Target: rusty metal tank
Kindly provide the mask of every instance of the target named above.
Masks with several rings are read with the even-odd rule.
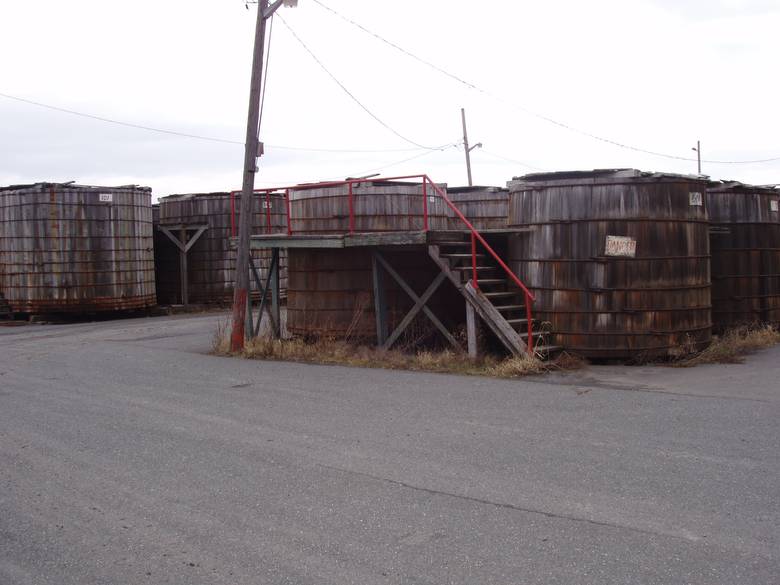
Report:
[[[445,202],[440,197],[436,197],[431,185],[424,186],[419,183],[363,180],[351,183],[301,185],[290,190],[290,207],[291,227],[294,234],[321,234],[348,233],[352,227],[355,232],[406,231],[423,230],[424,205],[428,207],[429,229],[438,230],[448,229],[449,221],[449,212]],[[354,224],[350,227],[350,189],[352,193],[352,205]]]
[[[147,308],[156,305],[152,222],[151,189],[137,186],[111,187],[86,186],[73,184],[38,183],[0,188],[0,288],[14,311],[22,313],[87,313]]]
[[[741,325],[763,322],[777,324],[780,320],[780,213],[779,209],[780,191],[773,187],[759,187],[733,182],[710,183],[707,191],[706,200],[711,224],[710,237],[712,260],[712,297],[714,326],[719,330]]]
[[[160,199],[160,226],[187,226],[204,225],[209,226],[189,251],[187,257],[189,302],[197,304],[228,304],[232,302],[235,273],[236,250],[231,247],[231,238],[239,218],[239,193],[233,199],[229,192],[171,195]],[[256,195],[253,199],[253,234],[286,232],[286,204],[282,194]],[[264,280],[270,263],[271,250],[256,251],[251,252],[261,276]],[[287,284],[286,253],[280,253],[280,291],[285,294]],[[177,254],[175,267],[178,274],[179,258],[176,246],[169,240],[169,249]],[[179,282],[176,292],[176,302],[181,302],[181,287]]]
[[[293,334],[309,337],[327,337],[354,340],[374,340],[376,336],[376,319],[374,308],[372,260],[372,248],[358,247],[343,249],[289,248],[289,281],[287,305],[287,330]],[[382,250],[383,256],[418,294],[422,294],[439,271],[423,249]],[[427,304],[446,325],[451,326],[464,319],[463,301],[453,287],[443,285]],[[413,305],[410,298],[389,275],[383,277],[388,323],[391,331]]]
[[[482,231],[506,229],[508,225],[508,206],[509,196],[508,189],[499,187],[471,186],[473,187],[447,187],[447,194],[449,198],[478,231]],[[463,223],[450,209],[450,229],[459,230],[466,229]]]
[[[703,349],[711,340],[711,297],[708,216],[704,194],[707,184],[700,177],[649,173],[629,169],[533,174],[509,181],[509,227],[526,228],[529,232],[512,236],[509,247],[510,267],[535,294],[534,317],[550,325],[553,343],[567,350],[591,358],[636,358],[674,355],[686,349]]]

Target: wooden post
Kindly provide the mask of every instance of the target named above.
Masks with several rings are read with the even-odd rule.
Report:
[[[468,354],[470,358],[474,359],[478,357],[477,339],[476,330],[476,316],[475,311],[470,302],[466,301],[465,305],[466,309],[467,344]]]
[[[189,302],[188,291],[188,272],[187,251],[186,247],[187,241],[187,231],[185,227],[180,228],[179,242],[181,242],[180,253],[180,264],[181,296],[182,304],[185,308],[188,307]]]
[[[272,316],[271,323],[274,335],[277,339],[281,339],[281,324],[280,301],[280,276],[279,269],[280,265],[279,248],[272,248],[271,278],[271,293],[272,297],[271,310]]]
[[[388,328],[386,312],[386,306],[384,286],[384,280],[381,267],[375,253],[372,256],[372,266],[374,301],[374,305],[376,320],[377,342],[377,347],[382,347],[385,343],[388,336]]]
[[[245,343],[247,298],[249,294],[249,272],[250,234],[252,227],[252,209],[253,193],[259,153],[259,115],[262,85],[262,76],[266,21],[266,11],[268,7],[268,0],[259,0],[252,68],[245,148],[242,188],[239,210],[238,245],[236,261],[231,339],[231,351],[237,352],[243,349]]]

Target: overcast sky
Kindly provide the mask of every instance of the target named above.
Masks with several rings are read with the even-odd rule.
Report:
[[[297,9],[281,8],[273,24],[267,92],[261,136],[267,146],[256,186],[269,186],[382,172],[385,176],[425,172],[435,180],[457,185],[466,183],[464,157],[461,142],[460,107],[466,107],[471,142],[485,145],[473,151],[474,183],[500,185],[515,176],[538,170],[634,167],[646,170],[696,173],[696,162],[655,156],[585,136],[590,134],[644,150],[695,159],[692,148],[700,138],[704,160],[739,161],[780,157],[780,123],[777,114],[780,0],[527,0],[386,2],[358,0],[320,0],[323,4],[474,86],[470,88],[377,40],[311,0],[300,0]],[[68,180],[105,185],[134,183],[152,186],[156,195],[230,189],[240,186],[255,10],[240,0],[134,0],[128,3],[99,0],[1,0],[0,93],[110,119],[240,143],[197,140],[109,124],[0,97],[0,184]],[[703,163],[703,172],[714,178],[780,184],[780,160],[760,164]],[[291,34],[290,27],[342,84],[385,125],[368,115],[322,69]],[[571,131],[542,117],[576,128]]]

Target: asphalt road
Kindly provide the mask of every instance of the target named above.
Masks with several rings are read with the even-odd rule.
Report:
[[[209,585],[536,584],[780,584],[780,347],[752,356],[746,364],[692,369],[596,367],[571,375],[512,381],[390,371],[238,360],[206,355],[219,315],[114,321],[94,324],[0,328],[0,584],[205,584]]]

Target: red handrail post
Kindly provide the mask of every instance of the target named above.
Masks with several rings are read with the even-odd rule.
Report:
[[[527,345],[530,356],[534,351],[533,328],[532,314],[531,309],[531,303],[532,301],[530,295],[526,292],[525,298],[527,326],[528,336],[527,341]]]
[[[292,235],[291,215],[290,212],[290,196],[289,189],[285,189],[285,202],[286,206],[287,226],[287,234]]]
[[[265,191],[266,199],[266,213],[267,233],[271,233],[272,229],[271,224],[271,210],[270,195],[270,191]]]
[[[476,238],[475,234],[473,231],[471,234],[471,242],[472,264],[472,279],[475,289],[479,289],[477,270],[476,249],[477,251]]]
[[[422,188],[423,196],[423,228],[426,233],[429,229],[428,214],[428,210],[427,183],[428,176],[423,176],[423,190]]]
[[[350,234],[354,233],[355,223],[354,212],[353,189],[353,183],[350,181],[348,184],[348,191],[349,213],[349,230]]]

